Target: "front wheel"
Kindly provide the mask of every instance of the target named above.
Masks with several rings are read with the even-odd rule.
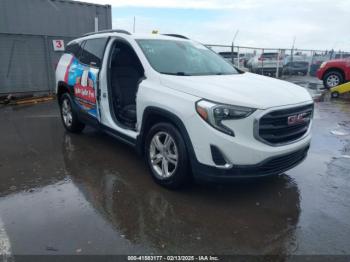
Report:
[[[85,125],[79,121],[75,111],[73,109],[72,104],[72,100],[69,94],[67,93],[66,93],[61,96],[60,100],[60,104],[61,118],[64,126],[67,131],[74,133],[80,133],[84,129]]]
[[[185,185],[189,181],[188,166],[188,156],[185,144],[181,134],[176,127],[168,123],[159,123],[152,127],[147,136],[145,146],[145,154],[150,171],[153,178],[157,183],[165,187],[175,189]]]

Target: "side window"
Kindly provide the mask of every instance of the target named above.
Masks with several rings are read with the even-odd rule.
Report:
[[[70,44],[66,47],[66,53],[72,54],[73,55],[77,58],[79,59],[82,49],[81,47],[81,43],[74,42]]]
[[[102,62],[104,52],[106,44],[108,39],[106,38],[100,38],[96,39],[87,40],[84,46],[83,47],[83,51],[80,60],[82,63],[96,67],[100,67]]]

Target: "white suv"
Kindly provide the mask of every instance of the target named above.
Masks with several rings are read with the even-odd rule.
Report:
[[[192,177],[203,180],[220,181],[280,174],[300,163],[307,155],[311,138],[310,130],[313,112],[313,102],[308,92],[303,88],[290,83],[241,71],[235,68],[214,52],[199,43],[178,35],[133,35],[121,29],[90,34],[69,43],[65,53],[60,60],[56,73],[57,94],[64,126],[69,132],[81,132],[86,124],[95,126],[126,143],[136,148],[139,153],[144,155],[152,175],[156,182],[164,186],[174,188],[181,186]]]

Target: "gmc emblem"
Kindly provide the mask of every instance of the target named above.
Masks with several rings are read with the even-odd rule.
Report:
[[[288,117],[288,125],[294,125],[306,122],[305,115],[306,117],[307,113],[299,113],[301,114],[293,115]]]

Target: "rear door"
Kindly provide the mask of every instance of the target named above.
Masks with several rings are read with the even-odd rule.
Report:
[[[99,93],[99,74],[102,63],[104,51],[108,40],[108,38],[95,38],[84,41],[80,46],[81,50],[78,58],[72,60],[69,71],[68,82],[70,86],[73,86],[74,92],[74,99],[76,103],[80,108],[80,109],[91,117],[100,121],[99,103],[98,99]]]

